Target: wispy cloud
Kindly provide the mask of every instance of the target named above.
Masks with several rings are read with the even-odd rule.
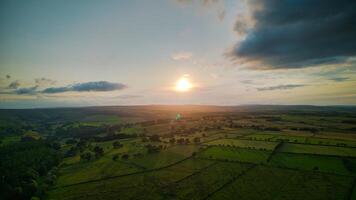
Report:
[[[184,5],[196,5],[205,8],[212,8],[215,12],[216,10],[217,17],[221,22],[225,17],[226,12],[225,5],[225,1],[223,0],[176,0],[179,4]]]
[[[0,92],[2,94],[9,94],[26,95],[47,94],[55,94],[69,92],[102,92],[120,90],[127,88],[128,87],[124,84],[120,83],[115,83],[104,81],[99,81],[95,82],[89,82],[73,84],[61,87],[49,87],[41,90],[39,85],[31,86],[33,87],[28,87],[18,88],[19,84],[16,82],[11,83],[5,90],[1,91]]]
[[[179,53],[175,53],[171,55],[171,59],[178,61],[187,60],[191,59],[193,55],[191,52],[177,52]]]
[[[16,81],[11,82],[8,86],[7,88],[10,89],[16,89],[20,86],[20,82],[16,80]]]
[[[346,77],[336,77],[334,78],[330,78],[328,79],[336,82],[342,82],[350,80],[350,78]]]
[[[42,77],[43,78],[37,78],[35,79],[35,83],[38,85],[52,85],[56,83],[56,81],[54,81],[54,80]]]
[[[286,85],[280,85],[267,87],[257,88],[258,91],[264,91],[279,90],[286,90],[302,87],[303,87],[307,85],[299,84],[290,84]]]
[[[69,85],[64,87],[52,87],[44,89],[41,93],[51,94],[54,93],[60,93],[72,91],[75,92],[86,92],[95,91],[99,92],[108,91],[121,90],[126,88],[128,87],[124,84],[120,83],[113,83],[105,81],[97,81],[99,82],[94,82],[78,83],[73,85]]]
[[[141,98],[144,96],[142,95],[120,95],[113,98],[124,99],[132,99]]]
[[[251,80],[243,80],[239,82],[242,82],[240,83],[247,84],[253,84],[255,83]]]
[[[36,86],[24,88],[20,88],[15,90],[14,92],[19,95],[34,95],[38,92],[37,90],[38,86],[36,84]]]

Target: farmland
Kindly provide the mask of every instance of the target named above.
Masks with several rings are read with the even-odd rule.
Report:
[[[322,109],[317,111],[304,108],[303,113],[313,113],[310,118],[300,114],[301,110],[286,110],[270,109],[248,110],[244,112],[213,108],[186,108],[153,107],[138,109],[121,108],[131,115],[114,114],[120,108],[95,108],[95,112],[86,110],[75,111],[71,110],[69,116],[62,110],[33,114],[38,120],[21,116],[20,121],[33,124],[30,131],[24,125],[22,132],[15,134],[1,135],[1,151],[7,165],[2,165],[3,172],[12,173],[9,167],[19,163],[8,162],[13,156],[29,160],[21,154],[8,155],[12,148],[19,148],[18,152],[22,152],[22,145],[30,145],[35,142],[43,142],[43,149],[58,157],[58,161],[49,163],[47,168],[33,164],[38,174],[31,179],[36,182],[39,190],[31,195],[43,199],[223,199],[349,199],[354,199],[356,195],[356,134],[350,126],[344,127],[341,123],[350,118],[356,118],[354,114],[344,110],[337,110],[337,117],[333,116],[328,117]],[[318,124],[318,119],[325,119],[333,123]],[[182,118],[176,121],[174,113],[181,113]],[[30,163],[40,163],[37,158]],[[17,118],[19,112],[10,119]],[[18,187],[27,188],[26,184]]]

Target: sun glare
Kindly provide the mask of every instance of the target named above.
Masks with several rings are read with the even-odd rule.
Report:
[[[188,91],[193,87],[188,78],[186,77],[182,77],[184,78],[179,79],[176,84],[175,89],[176,91],[180,92],[184,92]]]

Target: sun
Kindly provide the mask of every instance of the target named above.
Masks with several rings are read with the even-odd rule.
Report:
[[[192,89],[193,86],[187,77],[182,77],[182,78],[178,80],[175,86],[175,90],[179,92],[186,92]]]

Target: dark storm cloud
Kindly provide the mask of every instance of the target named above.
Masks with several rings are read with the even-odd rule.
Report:
[[[252,16],[256,23],[254,27],[247,31],[247,37],[241,43],[237,44],[229,54],[233,59],[258,60],[263,62],[269,69],[284,68],[298,68],[318,65],[319,64],[344,62],[348,58],[356,55],[356,0],[288,0],[284,1],[276,0],[252,0],[248,2],[253,9]],[[235,26],[236,31],[242,31],[241,23],[237,23]]]
[[[14,81],[10,83],[7,88],[10,89],[17,89],[20,85],[19,81]]]
[[[79,92],[99,91],[111,91],[125,89],[127,86],[121,83],[113,83],[105,81],[99,81],[97,82],[92,82],[80,83],[63,87],[52,87],[44,89],[41,93],[53,94],[54,93],[61,93],[70,91]]]
[[[306,85],[300,84],[289,84],[287,85],[280,85],[267,87],[257,88],[258,91],[264,91],[279,90],[287,90],[296,88],[300,87],[304,87]]]

